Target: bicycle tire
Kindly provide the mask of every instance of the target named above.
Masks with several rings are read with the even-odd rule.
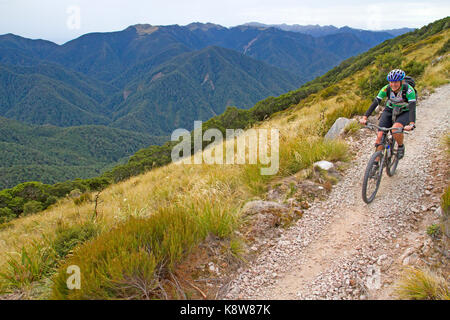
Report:
[[[380,183],[381,181],[384,163],[384,160],[383,151],[376,151],[371,157],[367,165],[366,170],[364,176],[362,188],[362,197],[364,202],[368,204],[372,202],[374,199],[379,188]],[[380,166],[377,173],[375,190],[372,193],[368,198],[367,193],[367,188],[369,179],[371,179],[370,174],[371,176],[372,169],[375,163],[375,159],[380,156]]]
[[[389,177],[392,177],[395,173],[399,160],[397,156],[397,151],[398,145],[395,139],[394,140],[391,146],[390,145],[391,152],[391,156],[386,165],[386,172]]]

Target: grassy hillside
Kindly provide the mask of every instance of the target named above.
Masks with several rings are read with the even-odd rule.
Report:
[[[269,183],[274,183],[277,179],[307,170],[315,160],[344,161],[348,158],[345,144],[340,141],[325,141],[322,136],[337,117],[364,113],[373,97],[363,93],[376,90],[360,79],[378,79],[378,71],[395,61],[417,73],[419,92],[450,82],[450,59],[448,55],[437,63],[431,62],[448,48],[450,22],[448,18],[436,22],[413,33],[390,40],[368,52],[345,62],[322,77],[316,79],[296,91],[260,102],[249,110],[232,117],[218,117],[213,120],[227,128],[227,124],[252,125],[256,128],[278,128],[280,132],[280,170],[276,176],[263,176],[259,174],[260,165],[182,165],[170,164],[110,186],[101,192],[96,212],[93,203],[83,198],[61,200],[43,212],[18,219],[2,226],[0,233],[1,270],[3,274],[3,292],[18,290],[28,298],[86,299],[143,298],[165,298],[161,287],[165,287],[172,297],[176,297],[175,289],[164,281],[176,267],[182,265],[192,251],[211,234],[224,240],[222,250],[237,253],[236,243],[248,241],[240,212],[244,203],[255,197],[263,197]],[[81,268],[83,280],[81,290],[68,290],[66,286],[67,266],[76,264]],[[242,230],[240,237],[234,230]],[[270,119],[262,121],[268,115]]]

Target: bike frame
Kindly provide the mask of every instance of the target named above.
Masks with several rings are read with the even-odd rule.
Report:
[[[368,123],[366,128],[372,129],[376,129],[383,132],[379,146],[383,149],[374,152],[371,157],[365,171],[363,182],[362,193],[363,200],[368,204],[374,200],[379,187],[383,173],[384,168],[386,167],[386,172],[388,176],[393,176],[399,160],[393,156],[395,156],[393,148],[395,144],[394,135],[396,133],[404,133],[403,128],[397,127],[385,128],[374,124]],[[368,197],[367,190],[368,192],[367,186],[373,183],[375,177],[375,189]],[[379,157],[379,166],[378,169],[375,165],[377,157]],[[377,171],[373,171],[376,167]]]
[[[392,150],[390,150],[390,143],[391,139],[394,140],[393,134],[392,130],[398,129],[396,133],[408,133],[403,130],[403,128],[395,127],[385,128],[387,127],[381,127],[377,125],[369,123],[367,127],[371,129],[378,129],[382,131],[383,131],[383,133],[380,146],[381,145],[383,148],[383,157],[382,155],[383,161],[380,163],[385,163],[390,155],[389,156],[388,152],[392,152]]]

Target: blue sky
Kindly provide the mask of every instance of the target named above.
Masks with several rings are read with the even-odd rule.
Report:
[[[229,0],[225,1],[199,0],[167,0],[159,1],[129,0],[125,1],[119,0],[0,0],[0,34],[11,33],[34,39],[38,38],[50,40],[60,44],[89,32],[104,32],[122,30],[128,26],[139,23],[148,23],[154,25],[165,25],[174,24],[185,25],[191,22],[212,22],[228,27],[254,21],[270,24],[283,23],[304,25],[308,24],[333,25],[340,27],[346,25],[356,28],[375,30],[409,27],[419,27],[450,15],[450,1],[435,0],[429,1],[345,1],[316,0],[312,1],[280,0]]]

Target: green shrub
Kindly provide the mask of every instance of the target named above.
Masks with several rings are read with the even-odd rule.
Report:
[[[433,224],[429,226],[428,226],[427,230],[427,234],[432,237],[434,238],[438,238],[441,234],[441,226],[438,224]]]
[[[23,214],[26,215],[33,214],[43,210],[43,205],[41,202],[33,200],[31,200],[24,204],[23,209]]]
[[[426,63],[421,63],[414,60],[412,60],[404,66],[402,68],[408,76],[412,76],[412,77],[416,78],[422,75],[425,69],[426,65]]]
[[[324,90],[323,91],[320,96],[325,99],[326,99],[333,96],[337,95],[339,93],[340,89],[338,86],[334,85],[329,87]]]
[[[46,208],[55,203],[58,201],[57,197],[53,196],[49,196],[45,202],[44,204],[44,208]]]
[[[358,80],[358,86],[360,90],[359,94],[364,98],[371,97],[375,97],[380,89],[386,85],[387,83],[386,77],[389,71],[396,68],[400,68],[404,58],[400,49],[397,45],[393,50],[377,56],[375,60],[375,68],[372,69],[368,77]]]
[[[6,208],[0,208],[0,223],[4,223],[9,221],[15,218],[16,216],[13,211],[9,208],[5,207]]]

